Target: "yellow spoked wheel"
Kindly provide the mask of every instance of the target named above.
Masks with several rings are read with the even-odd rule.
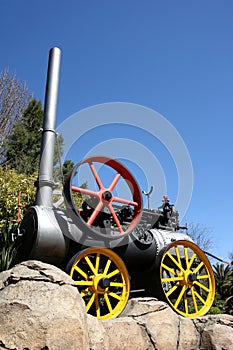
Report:
[[[182,240],[174,242],[167,247],[163,253],[160,264],[160,279],[163,292],[165,299],[178,314],[187,317],[194,317],[201,316],[207,313],[213,302],[215,294],[215,283],[214,274],[209,260],[200,248],[192,242]]]
[[[128,300],[130,289],[130,283],[128,273],[125,265],[118,255],[108,249],[96,247],[92,247],[82,251],[76,255],[70,265],[70,275],[77,285],[79,291],[86,304],[86,311],[99,319],[108,319],[116,317],[122,312]]]

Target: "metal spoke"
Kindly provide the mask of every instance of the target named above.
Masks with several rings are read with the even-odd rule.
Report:
[[[189,264],[188,269],[190,269],[193,263],[195,258],[196,258],[196,254],[194,252],[190,260]]]
[[[136,207],[138,207],[138,203],[137,202],[125,199],[114,196],[112,198],[112,202],[118,202],[123,204],[130,205]]]
[[[89,286],[93,285],[93,282],[91,281],[75,281],[76,285],[81,286]]]
[[[203,289],[207,292],[211,291],[210,290],[209,288],[202,284],[196,281],[194,281],[194,285],[198,285],[199,287]]]
[[[120,282],[110,282],[110,286],[113,287],[119,287],[123,288],[124,287],[124,283]]]
[[[98,274],[99,268],[100,259],[100,255],[101,254],[97,253],[96,258],[96,262],[95,269],[97,274]]]
[[[209,279],[209,275],[199,275],[198,274],[197,279]]]
[[[162,278],[161,281],[164,282],[168,282],[179,281],[183,280],[183,277],[182,276],[178,277],[180,276],[176,277],[170,277]]]
[[[111,261],[109,258],[108,260],[105,267],[103,274],[106,275],[107,275],[107,273],[109,269],[111,262]]]
[[[186,269],[188,269],[189,264],[188,253],[187,247],[184,246],[184,252],[186,265]]]
[[[165,269],[172,273],[174,275],[176,275],[176,272],[174,271],[175,270],[169,267],[163,263],[160,265]]]
[[[109,312],[111,313],[113,310],[109,299],[107,293],[105,293],[104,296],[104,298],[106,302]]]
[[[170,253],[169,250],[166,254],[168,257],[169,255],[169,257],[177,266],[181,271],[185,272],[185,271],[181,264],[177,261],[176,260]]]
[[[82,292],[80,294],[82,298],[86,296],[89,291],[89,288],[84,289],[86,290],[82,290]]]
[[[97,171],[96,170],[92,162],[90,162],[89,165],[92,172],[99,188],[99,189],[103,189],[105,187],[103,186]]]
[[[95,300],[95,293],[93,293],[87,305],[86,306],[86,311],[88,312],[90,308]]]
[[[204,264],[204,263],[205,262],[201,261],[198,266],[197,266],[193,272],[193,273],[197,273],[201,268]]]
[[[199,293],[195,290],[194,293],[202,303],[204,306],[206,302],[202,297],[201,297]]]
[[[95,268],[90,260],[88,256],[86,256],[85,259],[88,265],[91,269],[95,276],[96,272],[97,273]]]
[[[101,210],[103,207],[103,203],[101,202],[99,202],[97,206],[94,210],[87,222],[88,225],[92,225],[95,220],[99,214]]]
[[[184,293],[185,293],[186,287],[186,286],[185,284],[182,288],[182,289],[174,305],[175,308],[179,307],[177,306],[179,305]]]
[[[80,268],[76,265],[74,266],[74,270],[75,270],[86,279],[88,279],[88,275]]]
[[[115,270],[105,276],[108,278],[110,278],[120,273],[121,272],[117,269]]]
[[[183,299],[184,298],[185,311],[187,315],[189,313],[188,302],[187,295],[185,291],[184,295]]]
[[[181,261],[179,250],[178,246],[176,246],[175,249],[176,254],[179,265],[182,266]]]
[[[169,291],[165,293],[166,297],[170,296],[178,287],[178,285],[174,285],[170,290],[169,288]]]
[[[192,297],[195,310],[195,312],[198,312],[197,300],[196,299],[194,287],[192,285],[191,289]]]
[[[118,300],[121,300],[121,296],[119,296],[115,293],[114,292],[110,292],[109,294],[108,292],[109,295]]]
[[[94,191],[87,189],[82,188],[74,186],[71,187],[71,188],[73,192],[75,192],[83,194],[92,196],[97,197],[99,197],[99,192]]]
[[[121,176],[121,174],[117,173],[113,180],[108,189],[109,191],[113,191],[114,188],[119,180]]]
[[[124,233],[124,232],[122,228],[121,224],[112,206],[112,205],[107,206],[109,207],[110,211],[115,222],[120,232],[120,233]]]

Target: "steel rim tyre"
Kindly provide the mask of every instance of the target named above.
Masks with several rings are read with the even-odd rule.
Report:
[[[127,303],[130,290],[130,283],[128,273],[124,263],[117,254],[110,250],[105,248],[94,247],[82,251],[76,255],[69,269],[70,276],[75,281],[81,296],[85,301],[87,313],[91,314],[101,320],[117,317],[123,310]]]
[[[188,241],[176,241],[168,246],[163,253],[160,264],[160,280],[164,298],[177,313],[183,316],[191,318],[201,316],[207,313],[213,302],[215,295],[215,283],[214,274],[210,263],[207,257],[199,247],[193,243]]]

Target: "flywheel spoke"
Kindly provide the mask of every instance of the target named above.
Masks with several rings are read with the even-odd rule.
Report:
[[[92,225],[97,217],[101,211],[101,210],[103,207],[103,203],[100,201],[97,206],[94,210],[87,222],[88,225]]]
[[[71,188],[73,192],[81,193],[82,194],[91,196],[95,197],[99,197],[99,192],[93,191],[88,189],[80,188],[81,187],[72,186]]]
[[[114,178],[108,189],[108,190],[112,192],[118,182],[121,177],[121,174],[117,173]]]
[[[138,207],[138,203],[137,202],[125,199],[114,196],[112,199],[112,202],[118,202],[126,205],[130,205],[136,207]]]
[[[89,165],[92,172],[92,174],[93,174],[99,188],[99,189],[103,189],[104,187],[101,181],[97,171],[96,170],[94,165],[91,161],[89,164]]]
[[[112,206],[110,205],[109,204],[109,208],[115,223],[116,223],[117,226],[120,232],[120,233],[124,233],[123,229],[122,228],[121,224]]]

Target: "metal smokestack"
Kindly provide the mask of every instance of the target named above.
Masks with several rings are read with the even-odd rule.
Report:
[[[39,206],[52,207],[53,200],[52,195],[53,190],[54,186],[53,175],[53,169],[54,147],[56,135],[55,129],[56,123],[56,118],[57,102],[59,82],[61,51],[59,48],[55,47],[50,50],[49,56],[47,78],[45,97],[43,125],[41,146],[40,161],[39,172],[37,184],[36,204]]]

